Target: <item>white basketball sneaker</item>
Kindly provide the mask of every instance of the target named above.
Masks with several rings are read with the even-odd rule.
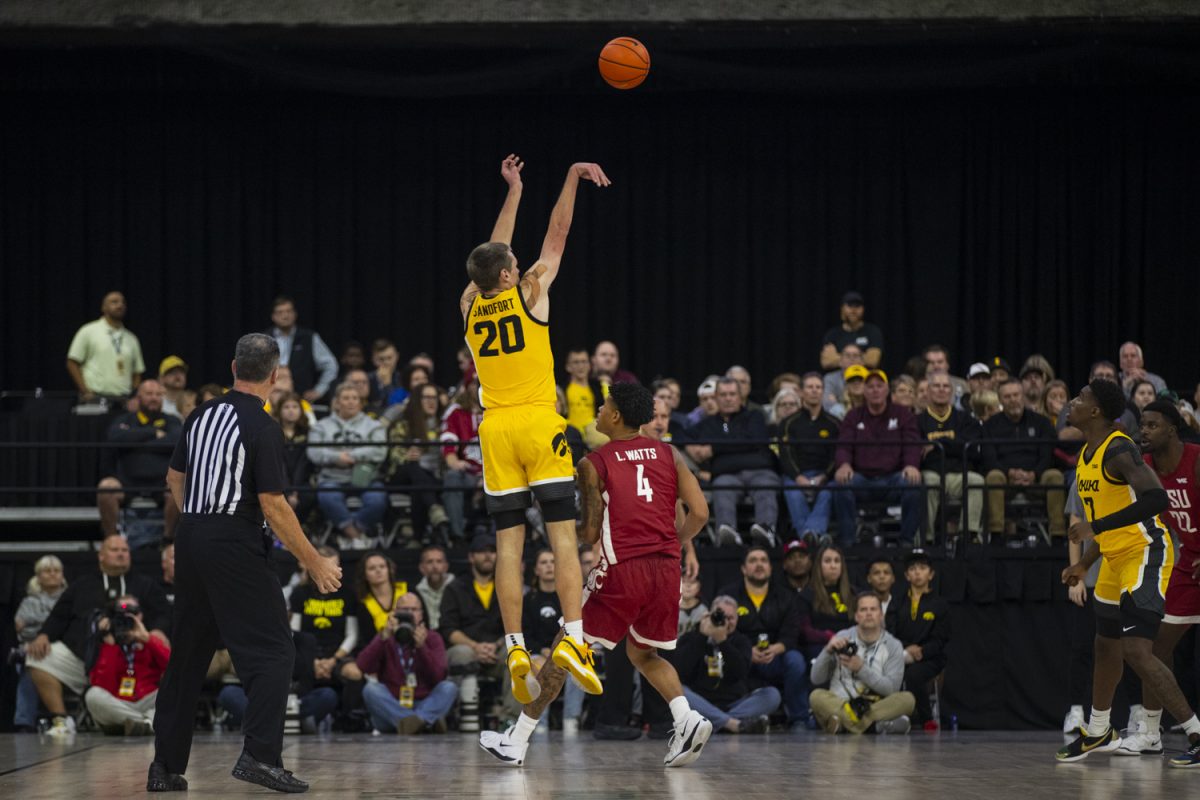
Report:
[[[1149,731],[1146,722],[1143,720],[1138,722],[1136,732],[1123,737],[1120,746],[1114,751],[1114,755],[1122,756],[1163,755],[1163,748],[1160,731]]]
[[[516,767],[522,767],[529,744],[528,742],[520,743],[511,740],[509,735],[514,728],[510,728],[502,734],[494,731],[482,731],[479,742],[481,747],[507,766]]]
[[[712,734],[712,723],[693,709],[689,711],[686,717],[675,725],[669,744],[668,754],[664,759],[664,765],[668,767],[681,767],[691,763],[698,758],[703,747]]]

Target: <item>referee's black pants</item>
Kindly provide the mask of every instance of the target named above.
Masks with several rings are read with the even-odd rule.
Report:
[[[279,582],[269,567],[270,544],[258,528],[244,521],[185,515],[176,530],[176,593],[170,660],[159,690],[155,720],[155,758],[171,773],[184,774],[188,763],[199,694],[210,662],[220,641],[227,647],[249,701],[242,723],[246,751],[260,762],[280,767],[285,713],[295,658],[295,649]]]

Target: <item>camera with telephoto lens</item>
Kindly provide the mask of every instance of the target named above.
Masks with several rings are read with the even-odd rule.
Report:
[[[839,648],[835,648],[831,651],[834,655],[839,656],[853,657],[857,654],[858,646],[855,641],[849,641]]]
[[[710,622],[715,627],[720,627],[725,625],[727,621],[727,617],[723,608],[714,608],[710,613]]]
[[[394,615],[398,626],[394,634],[395,641],[402,646],[407,646],[413,644],[415,637],[415,621],[414,616],[410,613],[405,612]]]

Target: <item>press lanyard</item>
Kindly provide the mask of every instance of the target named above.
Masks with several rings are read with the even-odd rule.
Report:
[[[123,331],[110,331],[110,337],[114,351],[117,356],[121,356],[121,350],[123,338]]]

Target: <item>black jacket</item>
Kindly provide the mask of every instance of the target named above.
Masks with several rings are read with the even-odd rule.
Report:
[[[946,661],[946,650],[951,635],[950,620],[950,606],[945,600],[928,592],[920,598],[915,616],[912,611],[910,598],[907,594],[893,598],[892,605],[896,610],[895,618],[889,619],[889,629],[906,647],[914,644],[922,646],[924,661],[943,665]]]
[[[737,631],[748,638],[752,646],[762,641],[781,643],[789,650],[798,648],[801,623],[794,592],[784,590],[773,582],[768,582],[767,593],[761,607],[756,609],[745,589],[744,580],[725,586],[716,594],[731,596],[738,604],[738,619]]]
[[[683,684],[721,709],[726,710],[734,703],[749,693],[747,681],[751,665],[751,642],[745,635],[736,630],[719,645],[712,643],[709,638],[698,631],[692,631],[679,638],[675,649],[670,658],[676,669]],[[709,676],[708,658],[715,658],[719,651],[722,658],[722,678]]]
[[[439,631],[449,648],[452,644],[449,638],[453,632],[460,631],[475,642],[497,642],[504,634],[498,597],[494,589],[489,607],[484,608],[474,588],[473,574],[469,573],[457,578],[446,586],[440,608]]]
[[[91,624],[94,612],[106,610],[121,592],[121,578],[109,578],[106,586],[103,574],[98,572],[83,575],[71,582],[55,605],[40,631],[52,642],[63,641],[80,660],[86,660],[89,641],[92,637]],[[155,579],[142,575],[129,573],[124,576],[124,592],[137,598],[142,609],[145,627],[149,630],[161,630],[170,636],[170,610],[164,594]]]
[[[295,392],[300,395],[316,386],[318,375],[313,349],[314,336],[313,331],[296,325],[292,330],[291,349],[288,363],[292,376]],[[262,332],[270,336],[274,336],[275,328],[271,327]]]
[[[849,608],[858,592],[857,588],[852,587],[849,597],[836,597],[844,611],[836,611],[832,614],[820,612],[814,605],[813,601],[814,595],[811,581],[809,586],[799,594],[800,601],[809,615],[812,628],[827,632],[836,633],[854,625],[854,618]]]
[[[792,479],[805,471],[820,470],[828,474],[832,473],[839,423],[832,415],[822,409],[814,419],[805,408],[783,420],[780,424],[780,465],[782,473]]]
[[[115,474],[124,486],[165,486],[165,479],[172,455],[183,429],[183,424],[177,417],[160,414],[148,415],[141,412],[130,412],[119,416],[112,422],[107,432],[107,441],[131,445],[128,449],[122,448],[117,451],[115,458]],[[157,437],[159,430],[165,434],[162,438]]]
[[[946,472],[961,472],[963,468],[965,444],[980,437],[982,429],[980,423],[968,413],[951,407],[947,418],[939,421],[927,409],[917,416],[918,429],[922,438],[927,441],[938,441],[942,448],[936,446],[922,459],[921,468],[925,470],[941,471],[944,457]],[[967,459],[972,467],[978,462],[981,455],[978,448],[973,448]]]
[[[760,411],[743,409],[727,419],[721,414],[706,417],[688,432],[689,441],[711,444],[713,449],[709,470],[714,477],[754,469],[775,469],[775,458],[768,445],[768,433],[765,417]],[[762,444],[723,444],[721,440],[754,441]]]
[[[985,471],[998,470],[1004,471],[1015,468],[1034,471],[1040,478],[1041,473],[1052,466],[1054,442],[1039,443],[1027,440],[1058,440],[1054,426],[1044,415],[1025,409],[1021,418],[1015,422],[1003,413],[995,414],[983,424],[982,439],[1003,439],[1014,440],[1013,444],[983,444],[982,466]]]

